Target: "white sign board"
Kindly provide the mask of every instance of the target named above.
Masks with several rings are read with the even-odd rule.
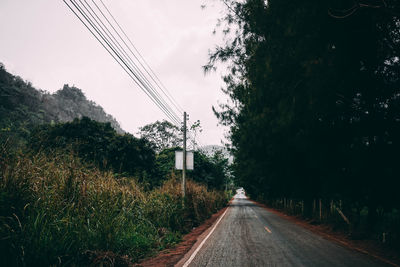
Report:
[[[183,151],[175,151],[175,168],[179,170],[182,170],[183,168]],[[187,151],[186,154],[186,169],[189,170],[193,170],[194,168],[194,155],[192,151]]]

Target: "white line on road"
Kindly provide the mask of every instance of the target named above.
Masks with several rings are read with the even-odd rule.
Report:
[[[216,228],[219,223],[225,215],[229,207],[228,207],[219,219],[210,232],[200,244],[190,257],[185,263],[183,266],[183,267],[187,267],[192,262],[194,258],[206,241],[211,235]]]

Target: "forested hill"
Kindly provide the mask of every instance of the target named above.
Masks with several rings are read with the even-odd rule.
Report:
[[[21,77],[12,75],[11,73],[7,72],[4,65],[0,63],[0,130],[3,132],[18,132],[22,133],[37,125],[47,123],[67,122],[71,121],[75,118],[88,117],[99,122],[110,122],[113,128],[119,133],[124,132],[115,118],[105,112],[103,108],[92,101],[87,99],[83,92],[78,88],[66,84],[63,88],[52,94],[42,90],[35,89],[30,82],[24,81]]]

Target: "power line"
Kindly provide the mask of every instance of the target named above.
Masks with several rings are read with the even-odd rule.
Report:
[[[138,54],[144,63],[148,68],[153,75],[152,75],[149,74],[159,87],[162,91],[177,109],[182,113],[183,113],[183,109],[179,104],[173,97],[168,90],[155,73],[146,61],[128,36],[120,25],[116,20],[102,0],[100,0],[100,1],[118,27],[122,32],[134,49]],[[153,79],[153,76],[154,76],[158,83]],[[134,53],[130,50],[133,55]],[[94,0],[91,1],[95,3]]]
[[[144,75],[122,47],[120,43],[116,39],[87,2],[85,2],[92,11],[91,13],[86,6],[79,0],[80,4],[73,0],[69,0],[75,8],[81,15],[80,17],[73,7],[63,0],[68,7],[96,39],[117,62],[139,87],[160,109],[170,120],[176,124],[180,124],[180,119],[173,110],[161,96]],[[81,4],[86,9],[87,13],[82,9]],[[116,31],[120,38],[123,40],[117,31]],[[98,17],[97,21],[94,16]],[[92,12],[96,14],[92,16]],[[86,20],[86,24],[84,20]]]
[[[131,49],[124,39],[115,28],[107,17],[103,12],[99,6],[92,0],[92,1],[96,7],[112,28],[114,31],[125,45],[137,61],[144,71],[148,74],[150,78],[152,78],[151,76],[147,70],[140,61],[139,59]],[[131,61],[135,66],[139,72],[146,81],[147,84],[153,88],[153,86],[146,76],[140,69],[140,67],[136,65],[124,49],[125,54]],[[158,97],[162,99],[162,97],[154,87],[154,89],[155,93],[159,96]],[[118,42],[114,36],[112,34],[112,36],[116,42]],[[171,99],[170,101],[174,106],[174,104]],[[103,4],[107,10],[108,10],[104,3]],[[101,21],[100,17],[98,19]],[[138,54],[140,54],[137,50]],[[155,83],[154,79],[153,80]]]
[[[105,38],[112,43],[115,49],[121,53],[122,53],[121,58],[122,57],[131,64],[131,66],[134,70],[138,77],[137,78],[149,92],[163,108],[167,112],[171,115],[177,120],[179,121],[178,117],[175,112],[171,109],[165,101],[151,84],[139,68],[130,57],[122,46],[111,32],[87,2],[88,1],[84,0],[88,8],[83,4],[81,0],[78,0],[85,9],[87,13],[82,10],[85,14],[89,13],[89,14],[93,19],[96,23],[95,23],[89,18],[90,22],[92,22],[93,27],[96,27],[99,31],[103,33],[102,37]],[[97,23],[101,30],[96,26],[93,25]]]
[[[122,46],[116,39],[115,37],[103,22],[97,15],[91,7],[85,0],[86,3],[93,13],[97,18],[97,20],[92,16],[93,18],[102,29],[109,39],[117,48],[117,50],[121,51],[125,58],[129,62],[133,65],[133,68],[136,72],[140,78],[138,78],[143,85],[153,96],[166,111],[175,118],[175,121],[178,122],[179,118],[166,102],[159,94],[158,92],[145,76],[140,69],[134,62],[131,57],[130,57]],[[89,10],[86,11],[90,12]]]
[[[70,1],[74,6],[75,8],[81,15],[90,25],[93,29],[92,31],[90,28],[70,5],[67,4],[65,0],[64,2],[78,18],[84,25],[100,43],[111,55],[128,74],[134,81],[146,94],[163,112],[169,119],[175,123],[179,123],[180,120],[175,116],[170,113],[166,107],[161,104],[159,99],[148,89],[138,76],[131,68],[122,57],[116,50],[116,49],[98,28],[82,9],[77,2],[70,0]],[[101,38],[105,43],[105,44],[99,39]],[[110,47],[108,50],[106,46]],[[97,35],[93,32],[96,31]]]
[[[107,12],[123,34],[122,36],[107,16],[97,4],[94,0],[92,2],[100,13],[107,23],[103,21],[91,5],[85,0],[73,0],[69,0],[75,8],[75,9],[64,0],[62,0],[103,47],[124,70],[141,90],[145,92],[146,94],[167,117],[173,124],[180,125],[180,117],[157,90],[160,89],[163,94],[180,114],[183,110],[145,60],[102,0],[100,1]],[[188,134],[193,141],[193,150],[196,145],[204,146],[198,138],[189,130]],[[133,48],[133,51],[127,43],[123,36],[125,37]],[[130,51],[126,52],[125,46]],[[132,54],[135,60],[128,53]],[[107,26],[111,26],[112,30]],[[134,51],[139,55],[137,56]],[[193,124],[192,122],[190,128]]]

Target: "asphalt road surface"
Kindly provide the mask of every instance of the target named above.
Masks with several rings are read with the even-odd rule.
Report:
[[[372,257],[344,247],[334,242],[323,238],[287,220],[256,205],[247,199],[239,190],[232,203],[220,221],[215,223],[216,227],[211,227],[207,234],[207,237],[203,237],[178,264],[178,266],[262,266],[349,266],[353,267],[360,266],[390,266]]]

